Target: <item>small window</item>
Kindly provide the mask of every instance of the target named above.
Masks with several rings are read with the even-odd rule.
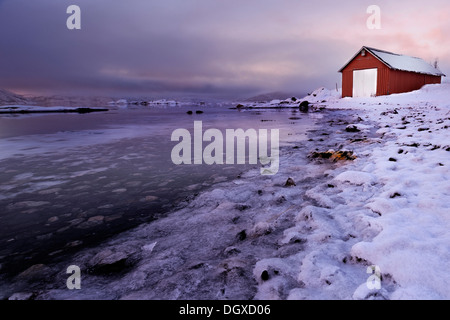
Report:
[[[362,50],[361,55],[362,56],[364,57],[366,55],[366,51],[364,50]]]

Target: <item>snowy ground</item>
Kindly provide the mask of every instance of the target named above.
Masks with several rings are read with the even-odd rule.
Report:
[[[450,239],[448,232],[450,225],[450,129],[450,84],[426,86],[421,90],[415,92],[371,99],[346,99],[333,103],[330,108],[346,107],[365,111],[367,117],[378,121],[380,127],[378,131],[384,143],[371,149],[367,159],[356,168],[347,168],[356,171],[355,176],[348,179],[351,184],[362,173],[369,174],[371,184],[368,188],[376,188],[364,207],[380,215],[373,223],[380,231],[373,240],[360,242],[353,246],[351,252],[352,256],[359,257],[379,266],[383,274],[388,274],[396,281],[398,288],[390,295],[390,299],[450,299],[450,277],[446,269],[450,258]]]
[[[121,234],[97,247],[83,250],[66,261],[53,265],[36,265],[16,277],[15,282],[0,289],[3,294],[21,293],[12,297],[44,299],[450,299],[450,277],[447,272],[450,255],[449,217],[450,117],[450,85],[432,85],[412,93],[373,98],[338,99],[335,93],[322,89],[305,98],[325,109],[317,114],[318,128],[309,132],[309,140],[282,147],[279,173],[274,176],[261,176],[258,170],[249,171],[232,181],[219,183],[191,200],[184,208],[165,217]],[[355,161],[333,161],[309,157],[313,151],[325,152],[330,149],[354,151]],[[66,267],[77,264],[82,270],[82,290],[66,289]],[[381,288],[370,287],[366,281],[374,276],[367,272],[373,265],[380,271]],[[287,178],[292,178],[296,185],[286,186]]]

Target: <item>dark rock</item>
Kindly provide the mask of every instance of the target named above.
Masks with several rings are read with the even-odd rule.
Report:
[[[199,110],[198,111],[197,109],[196,114],[203,114],[203,111]]]
[[[346,127],[345,131],[348,132],[360,132],[360,131],[357,127],[353,125],[354,126],[350,126]]]
[[[396,192],[390,196],[390,198],[394,198],[402,196],[401,195],[401,194],[397,192]]]
[[[338,151],[336,152],[329,151],[325,152],[313,152],[307,157],[315,159],[317,158],[326,159],[330,159],[334,161],[334,162],[344,160],[348,160],[352,161],[356,159],[356,156],[353,155],[353,151]]]
[[[190,110],[186,112],[188,113],[186,114],[192,115],[194,113]]]
[[[296,186],[295,182],[292,178],[288,178],[285,184],[285,188],[286,187]]]
[[[296,97],[292,97],[291,100],[291,101],[296,102],[297,100],[297,98]]]
[[[299,236],[295,236],[291,238],[289,242],[291,244],[304,244],[308,241],[307,240],[306,238],[303,238]]]
[[[393,162],[397,162],[397,159],[391,157],[390,159],[389,157],[389,161]]]
[[[244,105],[240,104],[239,104],[235,107],[239,109],[244,108]]]
[[[237,210],[242,211],[246,210],[252,207],[249,205],[240,204],[236,204],[235,207]]]
[[[357,138],[355,139],[350,139],[350,142],[353,143],[358,142],[362,142],[366,140],[361,138]]]
[[[109,111],[109,109],[101,109],[83,108],[77,108],[73,111],[69,110],[68,111],[66,110],[63,112],[76,112],[81,114],[95,112],[102,112]]]
[[[301,112],[306,112],[304,113],[308,112],[309,108],[309,102],[305,100],[306,101],[302,101],[299,105],[299,108]]]
[[[269,280],[269,274],[267,270],[264,270],[261,274],[261,278],[264,282],[265,281]]]
[[[385,116],[389,114],[398,114],[398,113],[397,109],[393,109],[395,110],[385,111],[387,112],[383,112],[379,115]]]
[[[199,269],[205,266],[205,263],[201,262],[199,263],[195,263],[188,267],[189,270],[194,270]]]
[[[412,147],[416,147],[416,148],[420,146],[420,144],[418,143],[411,143],[413,144],[408,144],[405,146]]]
[[[242,241],[244,241],[247,237],[246,230],[243,230],[236,235],[237,240]]]
[[[311,155],[312,158],[318,158],[327,159],[332,158],[330,157],[334,154],[331,152],[313,152]]]

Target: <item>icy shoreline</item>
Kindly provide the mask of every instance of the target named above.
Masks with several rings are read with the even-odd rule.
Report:
[[[365,231],[360,235],[350,235],[346,223],[347,216],[333,218],[332,209],[340,202],[334,188],[330,187],[327,170],[335,171],[344,170],[347,164],[325,160],[312,160],[307,157],[310,152],[353,148],[353,144],[364,141],[372,132],[346,132],[346,127],[359,118],[344,112],[337,111],[330,114],[316,112],[319,129],[309,132],[310,141],[302,141],[293,146],[283,146],[280,171],[275,177],[261,177],[258,169],[247,172],[231,183],[221,183],[196,197],[182,210],[172,213],[167,217],[126,232],[95,248],[83,250],[69,261],[53,266],[41,266],[17,276],[17,288],[31,276],[56,275],[56,280],[49,283],[38,279],[35,299],[266,299],[315,298],[342,299],[351,298],[355,289],[367,279],[366,265],[354,260],[349,254],[352,245],[365,237],[373,235],[373,231]],[[66,273],[60,271],[72,264],[78,265],[83,271],[83,290],[71,291],[65,288]],[[320,266],[302,271],[300,266],[315,262],[320,261]],[[341,279],[336,280],[335,268],[345,270]],[[374,216],[370,210],[363,210],[358,216]],[[286,187],[287,178],[292,178],[296,186]],[[328,287],[328,292],[323,290],[323,286]]]
[[[258,169],[248,171],[232,182],[220,183],[191,200],[186,207],[166,217],[121,234],[95,248],[86,249],[73,256],[71,260],[51,266],[38,266],[17,277],[16,283],[1,291],[7,299],[14,292],[26,291],[22,297],[41,299],[352,299],[448,299],[450,295],[449,277],[445,269],[450,257],[448,230],[450,226],[449,152],[450,103],[446,103],[450,92],[449,85],[433,85],[413,93],[365,99],[335,99],[329,93],[324,101],[318,93],[317,99],[325,111],[318,113],[318,128],[308,133],[309,140],[281,148],[280,171],[275,177],[260,176]],[[307,157],[313,152],[324,152],[330,149],[353,151],[357,158],[352,162]],[[70,291],[65,286],[67,276],[64,269],[71,264],[80,266],[82,273],[82,289]],[[367,268],[375,264],[381,272],[381,288],[369,289]],[[293,180],[286,185],[288,177]]]

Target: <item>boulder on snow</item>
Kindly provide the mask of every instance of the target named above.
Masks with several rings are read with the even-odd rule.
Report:
[[[244,230],[240,231],[236,236],[236,239],[239,241],[244,241],[247,237],[247,235],[246,230]]]
[[[352,161],[356,159],[356,156],[354,156],[353,151],[340,151],[328,150],[330,151],[322,152],[312,152],[309,156],[309,158],[316,159],[329,159],[333,161],[334,162],[344,160],[348,160]]]
[[[291,178],[289,177],[286,182],[285,184],[285,188],[286,187],[296,186],[295,181]]]
[[[346,127],[345,131],[348,132],[359,132],[361,131],[357,128],[358,127],[354,125],[350,125]]]
[[[299,105],[299,108],[301,112],[306,112],[304,113],[308,112],[309,108],[309,104],[310,105],[308,101],[304,100],[306,101],[302,101]]]

